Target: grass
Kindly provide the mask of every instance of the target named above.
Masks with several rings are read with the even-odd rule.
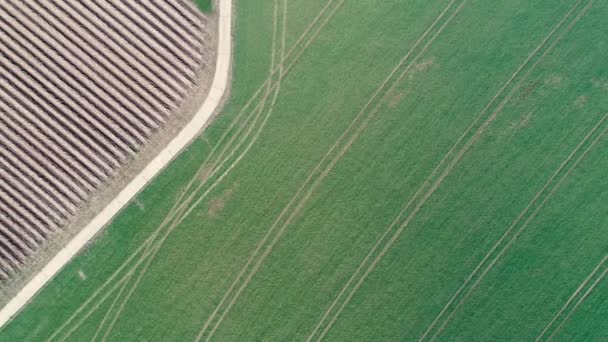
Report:
[[[212,0],[196,0],[195,2],[196,4],[201,10],[202,11],[206,13],[211,13],[213,8]]]
[[[575,309],[571,304],[553,325],[547,325],[606,254],[607,159],[606,121],[608,81],[607,66],[608,39],[603,24],[608,5],[597,1],[587,13],[585,0],[569,14],[576,1],[465,2],[456,1],[434,26],[430,26],[450,1],[347,1],[340,7],[333,2],[304,40],[297,39],[327,3],[319,0],[288,0],[285,37],[286,47],[305,42],[318,27],[320,32],[297,59],[298,47],[286,60],[292,67],[282,82],[272,111],[272,90],[257,121],[255,107],[261,100],[258,95],[240,117],[239,113],[266,78],[273,50],[277,60],[281,53],[283,3],[238,1],[232,100],[209,129],[138,198],[144,209],[131,204],[86,251],[67,266],[14,321],[1,330],[0,340],[88,340],[105,336],[112,340],[192,340],[199,336],[223,340],[298,340],[323,337],[330,340],[416,340],[420,339],[515,341],[536,339],[544,328],[558,340],[602,340],[608,332],[601,323],[606,311],[606,281],[599,280]],[[219,170],[196,193],[195,199],[207,194],[173,229],[154,258],[135,258],[115,279],[125,278],[126,286],[113,281],[79,312],[79,308],[155,230],[199,166],[215,146],[235,148],[211,164]],[[375,93],[411,48],[412,52],[376,98]],[[229,144],[232,136],[243,145]],[[79,278],[80,269],[87,275],[86,281]]]

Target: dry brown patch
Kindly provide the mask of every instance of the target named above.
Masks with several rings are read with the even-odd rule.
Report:
[[[430,58],[414,65],[414,69],[418,72],[423,72],[429,70],[435,63],[435,58],[433,57]]]
[[[213,218],[217,216],[221,212],[225,206],[226,202],[232,197],[238,185],[236,183],[217,197],[213,198],[209,201],[209,206],[207,212],[208,216]]]
[[[526,100],[532,93],[535,90],[536,86],[536,82],[530,82],[524,87],[519,96],[518,102],[521,102]]]
[[[136,198],[134,202],[134,203],[140,210],[144,211],[145,209],[145,204],[138,198]]]
[[[563,81],[563,77],[559,75],[556,74],[552,74],[545,79],[544,83],[547,85],[553,86],[557,86],[561,85]]]
[[[388,106],[390,109],[394,109],[399,103],[404,96],[405,96],[405,92],[403,91],[401,91],[394,95],[388,102]]]
[[[431,57],[418,63],[414,64],[412,70],[409,72],[408,77],[409,80],[413,79],[417,74],[428,71],[431,67],[436,66],[435,59],[435,57]]]
[[[574,103],[575,107],[579,108],[583,108],[585,106],[588,101],[588,96],[582,95],[576,99]]]
[[[201,170],[197,175],[197,177],[200,181],[205,182],[206,182],[209,176],[213,170],[214,166],[214,165],[209,164],[211,165],[207,165],[201,169]]]
[[[530,112],[524,116],[520,119],[510,124],[509,129],[511,130],[515,130],[524,128],[529,125],[533,112]]]

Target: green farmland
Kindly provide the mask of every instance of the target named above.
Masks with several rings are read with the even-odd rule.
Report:
[[[608,32],[608,2],[596,0],[372,0],[284,0],[250,1],[235,1],[235,51],[230,101],[211,126],[80,255],[72,261],[0,334],[0,341],[259,341],[327,340],[334,341],[545,341],[608,341]]]

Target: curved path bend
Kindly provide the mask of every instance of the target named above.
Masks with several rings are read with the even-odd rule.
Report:
[[[35,276],[0,310],[0,329],[8,322],[99,232],[112,220],[119,211],[123,208],[196,137],[218,108],[228,86],[232,51],[232,0],[219,0],[217,57],[215,67],[215,71],[211,87],[207,97],[192,119],[178,134],[120,193],[47,263],[41,271]]]

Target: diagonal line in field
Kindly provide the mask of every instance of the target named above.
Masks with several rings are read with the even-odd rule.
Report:
[[[574,301],[581,291],[582,291],[586,288],[588,284],[602,267],[604,263],[608,260],[608,255],[605,255],[602,259],[594,268],[577,288],[568,299],[560,309],[555,313],[550,321],[546,325],[539,335],[536,337],[535,341],[541,341],[544,337],[549,331],[554,324],[564,313],[567,309],[570,304]]]
[[[149,266],[154,259],[150,257],[144,265],[142,270],[137,277],[133,286],[129,290],[121,302],[117,310],[109,324],[102,338],[102,341],[106,341],[108,336],[112,331],[114,327],[126,305],[131,296],[137,287],[137,286],[145,274],[145,271]],[[128,283],[128,280],[125,284],[125,287]]]
[[[155,241],[156,237],[160,231],[157,230],[137,248],[99,288],[82,304],[75,311],[51,336],[48,340],[52,340],[56,336],[90,303],[103,291],[140,252],[151,243]],[[311,38],[307,40],[287,67],[287,70],[294,66],[308,46],[314,41],[322,29],[341,6],[345,0],[338,1],[337,4],[325,20],[320,23],[321,27],[314,31],[314,27],[319,20],[325,13],[332,3],[337,3],[333,0],[330,0],[317,16],[314,19],[300,36],[294,45],[282,60],[284,64],[289,54],[296,50],[309,32],[313,32]],[[245,105],[232,123],[227,132],[239,121],[238,119],[249,107],[253,101],[266,86],[271,79],[267,78]],[[104,295],[100,303],[106,300],[109,295]],[[189,187],[196,181],[196,175],[191,181]],[[281,78],[285,77],[287,71],[284,71]],[[226,132],[221,139],[227,137]],[[280,68],[275,68],[275,74]],[[215,149],[221,145],[219,142]],[[111,292],[117,287],[113,286]],[[176,202],[175,208],[178,203]],[[87,317],[91,314],[90,312]]]
[[[133,276],[132,272],[122,283],[122,285],[119,290],[115,298],[110,305],[101,321],[98,326],[94,335],[91,339],[92,342],[96,341],[98,336],[102,332],[105,325],[111,314],[126,288],[129,282]],[[104,333],[102,340],[105,339],[106,333]],[[67,336],[62,339],[62,340],[66,340]]]
[[[430,185],[433,178],[454,152],[458,146],[474,128],[481,119],[510,85],[521,73],[553,35],[566,19],[570,12],[560,22],[517,69],[498,92],[485,107],[462,135],[456,142],[397,216],[380,237],[354,273],[341,290],[309,337],[310,341],[334,308],[365,266],[372,258],[378,249],[406,212],[414,203],[423,190]],[[478,129],[447,167],[426,193],[422,199],[385,245],[379,253],[373,260],[367,269],[357,282],[332,319],[325,328],[319,339],[323,338],[366,278],[373,270],[388,250],[407,226],[419,210],[439,186],[466,152],[476,141],[503,108],[520,87],[523,81],[543,58],[546,54],[546,51],[535,64],[524,75],[518,83]],[[552,50],[553,45],[547,51]]]
[[[409,58],[417,47],[429,33],[430,29],[421,37],[385,80],[380,87],[351,123],[347,129],[340,137],[310,174],[304,183],[293,197],[266,234],[248,260],[218,306],[221,306],[229,294],[236,286],[258,254],[273,231],[295,202],[300,194],[312,180],[315,173],[319,171],[325,161],[340,145],[350,132],[359,122],[359,126],[350,138],[313,184],[304,197],[283,224],[274,238],[245,280],[241,285],[216,324],[212,331],[215,331],[223,319],[257,271],[265,259],[270,253],[273,247],[280,238],[288,226],[291,221],[299,212],[303,208],[304,204],[335,165],[349,149],[354,142],[367,125],[373,116],[378,110],[381,103],[377,103],[371,112],[367,111],[379,95],[382,101],[386,96],[386,94],[392,92],[396,86],[407,73],[419,57],[424,53],[453,17],[462,8],[463,2],[447,21],[433,36],[411,62],[407,66],[403,71],[396,82],[382,95],[384,89],[390,81]],[[209,321],[214,317],[210,317],[206,324],[207,326]],[[448,8],[456,1],[452,1]],[[432,27],[437,23],[437,19]],[[439,18],[443,16],[444,12]]]
[[[91,303],[93,303],[94,299],[100,294],[102,289],[104,289],[111,284],[111,281],[119,275],[122,270],[128,266],[131,260],[147,247],[153,241],[151,241],[142,244],[121,267],[119,270],[115,271],[111,278],[104,283],[103,288],[100,288],[81,305],[58,329],[54,331],[52,335],[47,340],[47,342],[53,340],[64,329],[68,326],[75,317],[79,314]],[[77,328],[113,293],[119,288],[119,286],[129,279],[134,272],[134,269],[140,264],[138,264],[129,270],[115,283],[109,289],[101,298],[95,306],[86,313],[77,324]]]
[[[553,337],[562,330],[564,326],[581,305],[588,297],[591,293],[596,287],[604,278],[608,273],[608,268],[607,266],[600,275],[591,285],[585,292],[565,317],[548,338],[548,340],[553,340]]]
[[[485,263],[515,228],[531,208],[544,193],[559,174],[596,130],[606,121],[606,117],[603,117],[587,136],[583,139],[575,149],[562,164],[541,190],[539,191],[529,204],[520,214],[509,228],[505,231],[501,237],[495,244],[452,297],[422,336],[420,340],[422,340],[427,336],[453,303],[457,302],[457,298],[465,289],[468,284],[476,275],[481,269]],[[438,336],[458,309],[464,302],[468,296],[481,281],[485,275],[498,259],[493,260],[489,268],[484,271],[481,276],[458,303],[455,308],[435,333],[432,339]],[[558,36],[550,48],[545,51],[543,58],[563,37],[588,11],[594,0],[591,0],[573,20],[564,32]],[[540,210],[548,198],[552,196],[552,191],[541,203],[537,210]],[[529,218],[521,229],[524,230],[530,220]],[[507,250],[503,249],[497,257],[498,258]],[[518,231],[514,237],[515,239],[521,231]],[[574,167],[580,160],[579,158],[572,167]],[[565,175],[568,175],[572,168],[570,168]],[[510,240],[507,247],[515,240]],[[536,65],[543,59],[542,58],[537,61]],[[587,149],[581,158],[589,151]],[[532,217],[536,215],[536,210]],[[593,144],[597,141],[596,139]]]
[[[586,156],[605,133],[608,129],[608,126],[599,134],[576,160],[570,165],[544,198],[520,227],[516,230],[517,224],[521,221],[536,202],[548,188],[549,184],[553,182],[564,169],[564,166],[569,163],[582,146],[599,126],[598,124],[584,139],[558,169],[551,178],[533,199],[496,243],[476,268],[473,275],[468,278],[469,282],[489,258],[498,248],[510,233],[514,231],[513,236],[506,244],[461,298],[434,335],[433,340],[443,331],[449,322],[463,305],[470,296],[477,288],[484,278],[487,273],[491,270],[528,226],[530,222],[534,219],[544,206],[553,196],[576,167]],[[601,119],[602,124],[607,123],[608,114]],[[464,283],[460,291],[462,292],[468,283]]]

